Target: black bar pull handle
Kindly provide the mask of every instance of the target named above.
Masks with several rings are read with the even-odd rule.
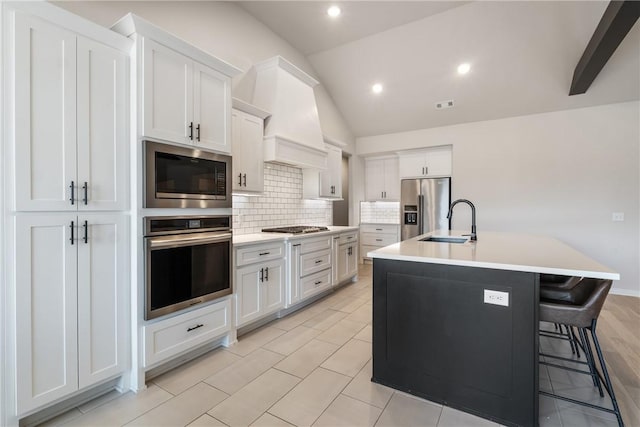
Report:
[[[70,231],[71,235],[70,240],[71,245],[74,245],[74,230],[75,226],[74,221],[71,221],[70,226]]]
[[[83,228],[84,226],[84,235],[83,239],[85,244],[89,243],[88,242],[88,222],[86,219],[84,222]]]
[[[264,253],[259,253],[259,256],[269,255],[271,253],[269,252],[262,252]]]
[[[313,284],[316,285],[318,285],[322,283],[322,281],[317,281]]]
[[[70,199],[71,205],[74,205],[75,203],[75,185],[74,181],[71,181],[71,183],[69,187],[71,191],[70,193],[71,193]]]
[[[204,326],[204,324],[197,324],[196,326],[190,327],[187,329],[187,332],[189,332],[200,328]]]
[[[269,281],[269,269],[267,266],[265,269],[265,281]]]
[[[260,282],[263,282],[264,280],[264,270],[262,267],[260,270],[260,274],[259,278]]]
[[[318,264],[322,262],[322,260],[320,259],[318,260],[317,261],[316,259],[315,264]]]
[[[193,140],[193,122],[190,122],[189,129],[189,136],[190,140],[194,141]]]
[[[87,205],[88,203],[88,183],[85,181],[82,188],[83,188],[84,193],[84,197],[83,199],[84,205]]]
[[[247,183],[246,185],[246,174],[247,173],[243,174],[243,184],[246,188]]]
[[[200,141],[200,124],[198,124],[196,128],[197,133],[196,140],[199,141]]]
[[[241,186],[242,186],[242,175],[240,172],[238,176],[239,178],[239,180],[238,185]]]

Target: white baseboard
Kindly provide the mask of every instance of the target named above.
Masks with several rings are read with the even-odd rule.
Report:
[[[610,290],[610,294],[620,295],[627,296],[631,296],[640,298],[640,290],[619,289],[614,287]]]

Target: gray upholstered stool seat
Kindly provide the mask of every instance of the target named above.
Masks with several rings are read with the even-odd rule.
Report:
[[[583,362],[550,354],[540,354],[546,358],[548,357],[566,361],[585,364],[589,366],[589,371],[585,371],[544,361],[539,362],[542,364],[585,374],[591,375],[602,396],[603,396],[601,382],[611,399],[613,409],[600,406],[540,390],[540,394],[552,397],[615,414],[620,426],[624,425],[596,332],[597,320],[612,284],[611,280],[593,279],[586,278],[581,280],[571,289],[563,291],[562,298],[558,300],[548,299],[541,300],[539,316],[541,321],[567,325],[578,329],[581,342],[587,361]],[[593,343],[601,370],[597,369],[591,342]]]

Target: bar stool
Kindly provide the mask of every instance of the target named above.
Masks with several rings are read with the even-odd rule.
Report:
[[[564,300],[568,297],[572,297],[566,294],[579,283],[582,278],[575,276],[568,276],[552,274],[540,274],[540,300]],[[574,329],[566,325],[555,323],[555,331],[541,331],[539,335],[561,339],[568,340],[573,354],[580,358],[580,346]],[[563,330],[563,326],[566,331],[566,334]]]
[[[539,391],[540,394],[611,413],[616,415],[619,426],[624,426],[620,411],[596,332],[597,320],[612,284],[612,280],[590,279],[583,279],[565,294],[563,300],[541,300],[540,305],[540,320],[549,322],[562,324],[577,328],[582,339],[587,362],[583,362],[572,359],[544,354],[541,355],[571,362],[591,365],[589,372],[543,361],[539,362],[542,364],[589,375],[593,377],[599,389],[600,395],[604,396],[600,385],[601,381],[611,400],[613,409],[604,407],[543,391]],[[590,338],[593,342],[601,370],[597,369],[591,345]]]

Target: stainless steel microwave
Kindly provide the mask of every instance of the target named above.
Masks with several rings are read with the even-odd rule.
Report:
[[[144,141],[145,161],[145,208],[228,208],[232,207],[231,182],[232,164],[231,156],[224,155],[187,147],[182,147],[149,141]]]

